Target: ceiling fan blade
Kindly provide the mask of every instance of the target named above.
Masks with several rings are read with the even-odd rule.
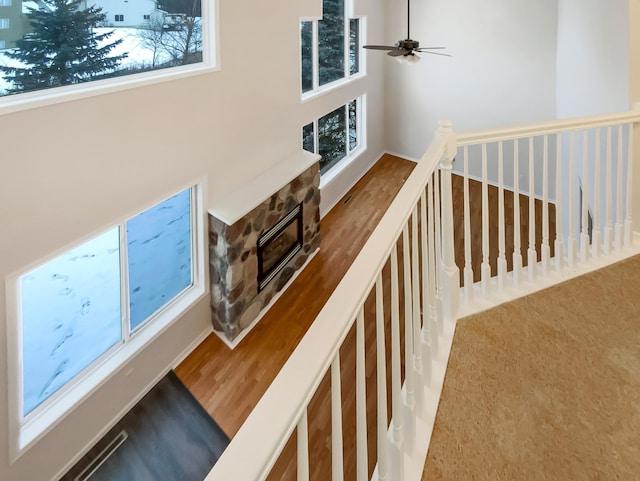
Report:
[[[431,50],[440,49],[444,49],[448,48],[443,46],[440,46],[436,47],[421,47],[415,50],[420,51]]]
[[[366,49],[379,50],[392,50],[396,48],[395,46],[372,45],[366,45],[362,47]]]
[[[399,49],[395,48],[394,49],[388,52],[387,55],[394,57],[402,56],[410,54],[409,53],[409,52],[403,49]]]
[[[421,51],[421,53],[425,53],[430,54],[443,56],[452,57],[452,55],[450,54],[443,53],[426,50],[427,51]]]

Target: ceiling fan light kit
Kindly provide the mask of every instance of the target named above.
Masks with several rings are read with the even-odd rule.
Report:
[[[388,51],[387,55],[394,57],[401,63],[415,64],[419,62],[420,58],[415,52],[427,53],[431,54],[451,57],[451,55],[444,53],[431,51],[444,49],[447,47],[420,47],[419,42],[411,39],[410,32],[410,0],[407,0],[407,38],[404,40],[399,40],[394,46],[376,45],[364,45],[363,48],[367,49]]]

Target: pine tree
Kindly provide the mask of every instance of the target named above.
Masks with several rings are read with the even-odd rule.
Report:
[[[120,39],[107,44],[103,44],[114,32],[97,34],[92,30],[107,18],[100,8],[93,6],[84,9],[84,0],[43,0],[47,8],[32,9],[26,15],[32,30],[16,42],[17,48],[13,51],[6,51],[5,55],[10,58],[22,62],[26,67],[12,67],[0,66],[0,71],[5,72],[5,79],[14,83],[9,93],[25,92],[78,83],[105,77],[117,69],[119,62],[128,55],[108,56],[113,49],[123,41]]]

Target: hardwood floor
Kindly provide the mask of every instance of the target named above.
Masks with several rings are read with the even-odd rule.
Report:
[[[321,222],[321,250],[249,335],[232,352],[215,334],[208,337],[176,370],[179,377],[228,435],[233,437],[303,336],[355,258],[413,168],[415,164],[386,154]],[[330,415],[330,381],[327,373],[308,408],[309,422],[310,473],[313,480],[328,479],[331,468]],[[344,457],[345,479],[355,479],[355,334],[352,329],[341,348],[341,383],[343,403]],[[369,468],[370,475],[375,465],[377,408],[376,389],[375,318],[375,296],[371,294],[365,305],[366,345],[367,405]],[[456,261],[462,269],[464,263],[463,191],[461,177],[453,176]],[[295,431],[269,476],[270,481],[295,479],[296,456]],[[481,256],[481,202],[473,202],[471,210],[472,253],[474,270],[479,279]],[[490,235],[492,246],[497,246],[497,188],[489,187]],[[390,337],[389,284],[390,270],[388,264],[383,271],[384,285],[386,339]],[[507,239],[513,237],[513,194],[506,193]],[[524,224],[528,221],[528,200],[521,195],[521,213]],[[474,199],[481,198],[481,185],[471,181],[470,190]],[[536,239],[541,238],[539,226],[541,203],[536,201]],[[526,259],[528,236],[527,225],[520,225]],[[490,262],[494,271],[498,248],[491,247]],[[387,369],[387,381],[389,397],[391,372]],[[507,240],[507,254],[511,248],[514,242]],[[392,403],[388,398],[388,418]],[[399,279],[403,276],[400,262]]]
[[[334,207],[321,221],[321,246],[320,251],[252,331],[234,350],[230,349],[213,333],[175,370],[178,376],[229,437],[233,437],[303,336],[353,261],[415,165],[415,163],[386,154],[375,165],[346,195],[343,202]]]
[[[208,415],[174,374],[170,372],[71,469],[60,481],[72,481],[88,479],[95,481],[119,481],[124,480],[147,481],[202,481],[229,443],[229,439]]]

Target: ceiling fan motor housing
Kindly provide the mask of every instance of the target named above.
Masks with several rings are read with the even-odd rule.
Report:
[[[411,39],[404,39],[406,40],[401,40],[396,43],[396,48],[411,51],[415,49],[419,48],[419,42]]]

